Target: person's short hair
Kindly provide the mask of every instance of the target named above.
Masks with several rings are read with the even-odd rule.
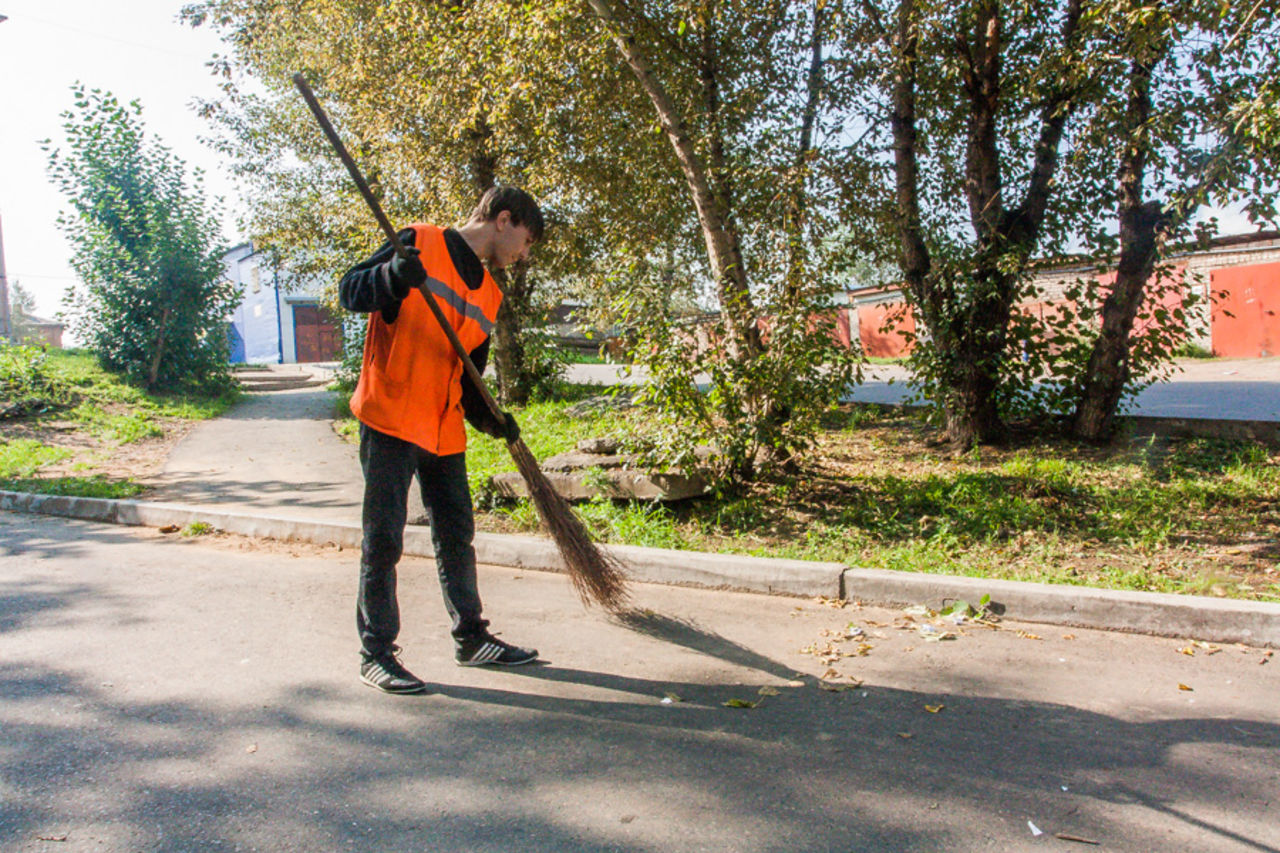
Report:
[[[544,228],[543,215],[537,203],[527,192],[515,187],[492,187],[485,192],[470,215],[470,222],[492,222],[502,211],[509,211],[512,224],[526,227],[536,242],[542,239]]]

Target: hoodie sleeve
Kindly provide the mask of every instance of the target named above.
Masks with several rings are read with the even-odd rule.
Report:
[[[341,279],[339,285],[339,302],[347,310],[362,313],[381,311],[384,322],[393,323],[398,315],[400,304],[408,294],[407,288],[402,292],[391,282],[389,274],[390,261],[395,257],[390,242],[385,242],[373,255],[350,269]],[[404,229],[398,233],[399,239],[407,246],[414,246],[415,232],[411,229]]]

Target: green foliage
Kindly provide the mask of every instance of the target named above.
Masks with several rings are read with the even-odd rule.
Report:
[[[1166,375],[1195,299],[1173,273],[1171,258],[1192,240],[1207,238],[1214,225],[1193,226],[1204,205],[1244,202],[1257,222],[1274,221],[1276,199],[1276,52],[1280,12],[1253,0],[1198,0],[1169,4],[1124,0],[1079,4],[1050,0],[934,5],[875,0],[859,5],[848,43],[867,52],[864,111],[866,146],[848,152],[860,164],[842,186],[851,227],[842,236],[857,259],[896,260],[917,327],[914,367],[923,397],[935,406],[954,442],[998,440],[1008,419],[1069,413],[1087,400],[1115,411],[1099,389],[1116,380],[1120,400]],[[1137,294],[1087,278],[1042,318],[1018,307],[1044,299],[1031,285],[1038,257],[1061,257],[1080,248],[1073,260],[1098,271],[1118,269],[1139,283]],[[1104,297],[1116,297],[1106,335],[1099,335]],[[998,56],[979,62],[978,46],[997,48]],[[1128,305],[1138,306],[1132,337],[1127,329]]]
[[[39,343],[39,339],[31,318],[34,314],[35,308],[35,297],[23,287],[19,281],[14,280],[9,282],[10,319],[12,339],[19,343]]]
[[[47,351],[40,347],[0,342],[0,418],[26,416],[48,410],[66,402],[70,390],[51,367]]]
[[[649,379],[634,399],[649,415],[635,430],[632,439],[647,464],[658,469],[702,473],[719,488],[756,477],[759,466],[769,469],[788,462],[810,445],[825,415],[834,409],[845,389],[862,377],[859,353],[840,345],[834,334],[834,316],[814,303],[777,304],[777,313],[766,315],[770,323],[766,349],[729,358],[723,349],[730,332],[721,315],[701,324],[679,324],[643,302],[634,303],[626,320],[638,332],[631,360],[649,369]]]
[[[563,376],[568,364],[565,352],[557,345],[554,333],[545,327],[526,326],[520,336],[522,350],[523,380],[528,383],[529,398],[534,401],[554,399],[561,394],[564,383]]]
[[[191,538],[206,535],[215,531],[215,528],[210,523],[199,521],[193,521],[183,526],[180,532],[181,536]]]
[[[71,202],[72,213],[64,213],[58,220],[74,250],[71,261],[83,283],[64,299],[71,330],[95,352],[104,366],[151,390],[224,390],[230,387],[226,318],[239,299],[233,284],[223,277],[218,222],[203,198],[199,173],[189,182],[184,162],[144,133],[139,104],[122,105],[110,94],[76,85],[74,108],[64,113],[65,150],[46,141],[50,175]]]

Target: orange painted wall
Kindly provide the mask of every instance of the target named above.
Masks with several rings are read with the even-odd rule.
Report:
[[[913,313],[910,307],[901,302],[879,304],[861,304],[857,306],[859,332],[864,354],[873,357],[891,358],[903,356],[909,352],[911,348],[906,340],[897,330],[887,333],[883,332],[882,328],[890,314],[903,314],[896,324],[897,329],[902,329],[914,334],[916,326]]]
[[[1211,289],[1215,296],[1211,319],[1212,348],[1215,355],[1229,357],[1262,357],[1280,354],[1280,262],[1223,268],[1210,273]]]

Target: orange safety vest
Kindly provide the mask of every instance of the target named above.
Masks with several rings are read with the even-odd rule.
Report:
[[[402,302],[395,322],[386,324],[378,310],[369,315],[361,375],[351,402],[352,413],[363,423],[376,430],[410,442],[438,456],[464,452],[466,441],[461,396],[462,363],[418,290],[412,290]],[[504,295],[486,269],[480,288],[471,291],[460,277],[448,253],[442,228],[414,223],[415,242],[428,277],[425,283],[467,352],[471,352],[489,337]]]

